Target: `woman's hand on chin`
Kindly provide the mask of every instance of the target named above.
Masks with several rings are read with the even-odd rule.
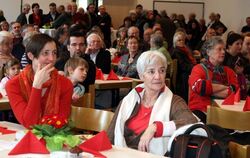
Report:
[[[140,139],[139,145],[138,146],[138,150],[146,152],[150,151],[149,150],[149,144],[152,138],[153,138],[156,131],[156,125],[154,124],[149,125],[148,127],[142,135]]]
[[[43,84],[50,79],[50,75],[51,73],[55,68],[54,69],[53,64],[49,64],[42,68],[41,64],[38,64],[37,70],[36,70],[33,83],[33,87],[39,89],[41,89]]]

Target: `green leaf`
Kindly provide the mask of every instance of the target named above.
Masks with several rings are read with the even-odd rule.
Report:
[[[47,137],[47,136],[43,138],[46,140],[46,147],[51,151],[55,151],[62,150],[65,137],[64,139],[64,137],[59,135],[56,135],[52,137]]]
[[[71,147],[74,147],[78,145],[79,143],[80,145],[80,141],[81,142],[79,137],[78,136],[68,135],[65,140],[65,144]]]

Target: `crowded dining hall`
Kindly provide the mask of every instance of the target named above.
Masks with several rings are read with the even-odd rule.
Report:
[[[247,11],[250,2],[246,0],[242,3],[232,0],[195,0],[180,1],[134,0],[24,0],[20,1],[10,0],[0,3],[0,147],[1,157],[43,157],[66,158],[70,157],[89,158],[135,158],[139,157],[150,158],[197,158],[201,157],[214,158],[250,158],[250,15]]]

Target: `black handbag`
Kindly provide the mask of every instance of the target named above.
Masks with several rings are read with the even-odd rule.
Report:
[[[200,124],[195,124],[187,129],[184,134],[177,136],[173,141],[169,155],[172,158],[224,158],[225,156],[222,151],[218,141],[214,140],[209,129],[206,125]],[[198,128],[201,128],[205,130],[208,136],[206,137],[197,135],[189,134],[193,131]]]

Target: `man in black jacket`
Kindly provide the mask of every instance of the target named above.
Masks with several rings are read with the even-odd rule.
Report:
[[[68,51],[66,52],[62,52],[60,53],[61,55],[58,59],[55,65],[56,68],[60,71],[64,71],[64,66],[68,59],[74,57],[81,57],[87,61],[89,65],[89,69],[88,72],[87,77],[83,83],[82,83],[86,90],[86,92],[88,92],[88,88],[90,84],[94,84],[95,82],[96,69],[95,66],[94,62],[91,60],[90,59],[89,55],[85,54],[84,54],[86,46],[85,45],[85,38],[83,34],[79,32],[73,32],[71,33],[70,33],[68,42],[67,47]]]

